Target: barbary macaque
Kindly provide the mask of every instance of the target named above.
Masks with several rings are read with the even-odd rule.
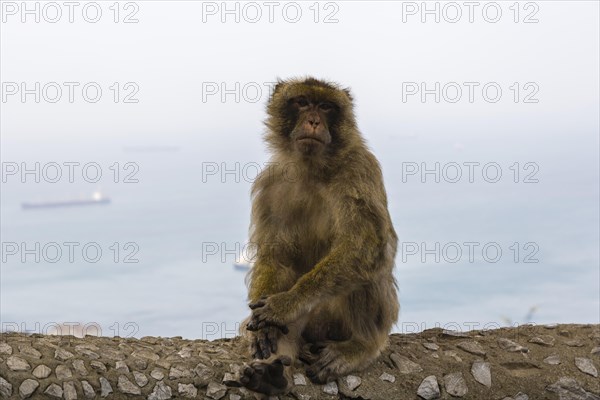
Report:
[[[292,386],[291,369],[303,362],[308,378],[317,383],[323,383],[364,368],[377,358],[387,342],[388,335],[398,316],[399,308],[396,283],[393,273],[397,239],[387,207],[387,199],[379,163],[367,147],[356,124],[351,93],[336,84],[311,78],[279,81],[268,104],[266,143],[272,152],[271,167],[260,174],[253,184],[250,240],[257,248],[255,262],[248,276],[251,315],[242,325],[242,332],[249,340],[253,361],[243,369],[239,382],[247,388],[268,395],[286,393]]]

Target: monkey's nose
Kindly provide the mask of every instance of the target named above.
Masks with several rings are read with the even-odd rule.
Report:
[[[309,123],[313,128],[318,126],[320,122],[319,119],[315,118],[309,118],[308,121]]]

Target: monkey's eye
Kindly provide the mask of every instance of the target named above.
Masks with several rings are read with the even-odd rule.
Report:
[[[307,107],[309,104],[308,100],[304,97],[299,97],[294,100],[295,104],[299,107]]]
[[[319,104],[319,109],[325,112],[326,112],[330,111],[334,109],[334,105],[332,103],[328,103],[327,102]]]

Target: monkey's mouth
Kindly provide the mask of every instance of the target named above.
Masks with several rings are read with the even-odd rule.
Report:
[[[321,140],[313,136],[304,136],[297,138],[297,140],[298,143],[310,145],[319,144],[323,145],[325,143]]]

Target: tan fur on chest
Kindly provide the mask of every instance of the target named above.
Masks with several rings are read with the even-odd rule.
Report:
[[[276,231],[278,240],[286,244],[281,248],[286,252],[283,256],[292,262],[292,267],[300,272],[305,272],[311,268],[330,250],[335,222],[333,218],[333,205],[326,199],[331,197],[326,193],[326,189],[320,185],[307,183],[300,185],[296,183],[283,183],[273,188],[271,199],[272,221],[276,222],[273,227]]]

